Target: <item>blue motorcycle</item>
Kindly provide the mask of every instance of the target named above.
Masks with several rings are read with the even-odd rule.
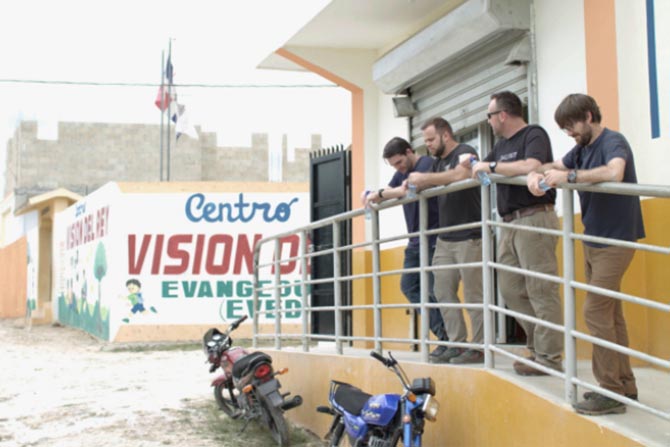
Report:
[[[435,397],[435,385],[432,378],[415,379],[410,386],[407,376],[389,351],[389,359],[371,351],[371,356],[379,361],[396,374],[403,386],[403,395],[389,394],[370,395],[347,383],[331,381],[329,396],[330,406],[319,406],[316,411],[334,416],[329,431],[325,437],[331,447],[339,446],[345,432],[352,447],[396,447],[401,438],[404,447],[421,447],[425,420],[435,421],[440,406]]]

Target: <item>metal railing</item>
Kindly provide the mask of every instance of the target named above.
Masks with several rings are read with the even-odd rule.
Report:
[[[471,179],[427,190],[412,199],[389,200],[371,208],[371,240],[363,243],[344,245],[340,239],[340,227],[345,221],[364,215],[363,209],[343,213],[294,230],[262,239],[256,245],[254,255],[254,347],[260,338],[273,338],[275,349],[281,349],[283,339],[300,339],[304,352],[309,351],[311,342],[332,341],[338,354],[343,354],[343,344],[355,341],[373,342],[375,351],[381,352],[383,343],[402,343],[420,346],[420,361],[427,362],[430,345],[480,349],[484,351],[484,368],[494,369],[494,353],[529,365],[546,373],[564,380],[564,398],[573,405],[577,400],[577,385],[643,410],[670,421],[670,412],[649,406],[584,381],[577,376],[577,339],[601,346],[638,359],[661,368],[670,369],[670,361],[578,331],[576,325],[575,290],[590,292],[643,306],[656,311],[670,313],[670,305],[645,298],[588,285],[575,279],[574,240],[587,241],[669,255],[670,248],[655,245],[589,236],[574,232],[573,219],[564,216],[574,216],[574,191],[581,191],[662,198],[670,198],[670,187],[622,183],[568,184],[560,188],[563,220],[562,231],[502,222],[491,218],[490,188]],[[495,270],[503,270],[557,283],[563,286],[564,325],[559,325],[507,309],[496,297],[493,278]],[[563,260],[563,276],[556,276],[498,263],[492,258],[495,228],[508,228],[554,235],[562,238]],[[516,354],[496,343],[496,318],[502,315],[512,317],[564,333],[564,371],[555,370]],[[481,187],[482,221],[473,223],[428,231],[428,198],[474,187]],[[429,308],[483,309],[484,340],[482,344],[432,341],[429,336]],[[430,303],[429,298],[429,272],[443,269],[482,268],[483,297],[482,304],[448,303]],[[447,231],[455,231],[482,226],[482,262],[431,266],[429,260],[429,236]],[[284,263],[300,261],[302,275],[300,282],[302,302],[301,331],[296,333],[282,333],[282,315],[295,310],[282,308],[281,292],[291,285],[281,284],[280,266]],[[419,231],[408,235],[380,238],[379,213],[415,200],[419,200],[420,212]],[[420,272],[421,290],[421,303],[381,304],[381,278],[410,272]],[[382,271],[380,267],[380,252],[383,245],[415,236],[420,238],[420,264],[418,268]],[[418,338],[400,338],[382,337],[382,310],[399,308],[420,310],[420,333]],[[343,311],[373,311],[373,336],[344,335],[342,316]],[[339,255],[345,251],[371,249],[371,273],[342,275]],[[342,286],[345,281],[372,280],[372,304],[358,305],[342,305]],[[314,256],[333,256],[333,278],[310,279],[307,264]],[[334,312],[334,335],[311,334],[309,321],[314,312]],[[333,282],[334,306],[311,306],[308,287]],[[317,251],[309,250],[310,232],[328,226],[332,227],[333,248]],[[280,239],[300,234],[300,253],[297,257],[280,259]],[[260,310],[259,292],[274,290],[274,310]],[[491,174],[491,182],[526,186],[525,176],[510,178]],[[258,288],[260,271],[271,267],[274,272],[274,285]],[[275,319],[275,333],[260,333],[260,318],[264,314]],[[260,264],[260,253],[263,245],[274,244],[275,260]]]

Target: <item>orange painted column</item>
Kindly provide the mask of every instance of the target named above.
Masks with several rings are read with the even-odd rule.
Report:
[[[594,98],[600,107],[603,118],[603,124],[613,130],[619,130],[618,66],[617,57],[616,34],[615,0],[584,0],[584,6],[587,88],[588,94]]]
[[[351,115],[352,123],[351,172],[352,191],[354,191],[354,196],[365,188],[364,181],[365,174],[364,153],[364,93],[362,88],[307,60],[285,49],[281,48],[276,51],[277,54],[313,72],[350,91],[352,99],[352,111]],[[365,241],[365,229],[363,219],[353,219],[352,224],[352,243],[360,243]],[[352,197],[352,203],[356,203],[356,197]]]

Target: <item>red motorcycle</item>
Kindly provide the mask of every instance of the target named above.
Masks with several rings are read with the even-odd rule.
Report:
[[[231,324],[223,334],[216,328],[209,329],[203,337],[203,347],[208,361],[211,365],[210,373],[221,367],[223,373],[212,382],[215,398],[220,408],[230,417],[234,419],[242,417],[246,422],[241,431],[253,420],[257,420],[267,426],[278,445],[283,447],[289,445],[289,431],[283,412],[303,404],[301,396],[295,396],[291,399],[285,399],[290,393],[281,394],[279,390],[281,386],[276,377],[287,372],[287,368],[274,372],[271,356],[258,351],[251,353],[240,347],[232,347],[233,339],[229,336],[241,323],[247,319],[246,315]]]

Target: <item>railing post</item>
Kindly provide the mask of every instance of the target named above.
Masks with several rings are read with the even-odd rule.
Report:
[[[257,337],[259,325],[259,317],[258,313],[259,305],[259,294],[258,290],[259,286],[259,280],[260,248],[260,244],[255,250],[253,260],[254,264],[253,273],[253,286],[252,309],[252,326],[253,330],[252,337],[252,347],[257,349]]]
[[[339,355],[343,354],[342,341],[341,342],[342,330],[342,313],[340,308],[342,304],[341,295],[341,260],[339,249],[341,243],[340,239],[339,220],[332,223],[333,241],[333,283],[335,314],[334,313],[336,353]]]
[[[275,350],[281,350],[281,291],[279,287],[281,280],[281,239],[276,237],[275,242],[274,276],[274,282],[275,320]]]
[[[561,189],[562,199],[563,225],[563,263],[564,297],[564,331],[565,373],[565,400],[573,404],[577,402],[577,388],[571,380],[577,376],[576,343],[572,333],[575,328],[575,295],[574,290],[571,285],[575,275],[574,260],[574,243],[572,238],[572,234],[574,230],[574,214],[573,191],[570,189]]]
[[[301,234],[300,255],[301,275],[301,286],[302,308],[302,348],[304,352],[309,352],[309,338],[308,334],[309,326],[309,320],[311,315],[310,311],[306,310],[310,307],[307,290],[308,270],[308,263],[306,255],[307,255],[309,251],[308,242],[309,236],[307,231],[302,231]]]
[[[429,263],[429,238],[425,233],[428,226],[428,200],[423,195],[419,195],[419,216],[420,260],[420,319],[421,323],[420,328],[420,353],[422,362],[427,363],[429,359],[429,350],[426,341],[429,337],[429,324],[430,310],[425,307],[429,301],[430,287],[429,272],[425,270]]]
[[[373,207],[372,212],[372,221],[371,236],[373,241],[372,246],[372,269],[373,275],[372,279],[373,291],[373,311],[374,349],[377,353],[381,353],[382,349],[381,336],[381,310],[379,307],[381,304],[381,278],[379,277],[380,265],[379,229],[379,211]]]
[[[488,221],[490,214],[490,193],[489,186],[481,185],[481,208],[482,230],[482,275],[483,307],[483,316],[485,368],[490,369],[494,367],[494,357],[492,352],[489,347],[494,344],[494,338],[495,334],[493,321],[494,317],[491,312],[490,307],[495,292],[492,282],[492,276],[489,264],[491,260],[492,246],[492,236]]]

